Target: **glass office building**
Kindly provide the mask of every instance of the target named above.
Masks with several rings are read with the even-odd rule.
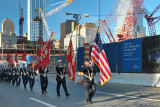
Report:
[[[27,39],[33,41],[37,41],[39,36],[43,36],[43,40],[46,41],[47,41],[47,33],[44,25],[42,21],[41,22],[37,20],[36,19],[36,18],[39,14],[39,17],[41,17],[40,8],[41,8],[43,13],[44,13],[45,16],[46,12],[46,0],[28,0],[27,3],[28,1],[27,13],[27,17],[28,17],[27,21],[28,35]],[[37,13],[36,13],[35,9],[37,9]]]

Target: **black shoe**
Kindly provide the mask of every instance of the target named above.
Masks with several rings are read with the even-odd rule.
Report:
[[[44,92],[48,93],[46,90]]]
[[[44,91],[42,91],[42,94],[44,94]]]
[[[62,95],[58,94],[56,95],[59,97]]]
[[[67,93],[69,94],[66,94],[66,97],[70,97],[71,94]]]
[[[91,101],[86,101],[87,106],[88,105],[92,104]]]

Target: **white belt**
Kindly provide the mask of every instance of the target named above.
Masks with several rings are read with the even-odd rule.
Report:
[[[65,76],[61,74],[60,76],[57,72],[57,75],[62,78],[61,79],[65,78],[63,77]]]

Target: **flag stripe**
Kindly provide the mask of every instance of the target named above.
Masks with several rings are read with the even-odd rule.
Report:
[[[102,56],[101,58],[100,56],[100,59],[102,61],[100,61],[102,64],[104,66],[102,66],[106,71],[109,75],[111,77],[110,69],[109,66],[106,61],[106,58]],[[99,56],[103,55],[104,54],[100,54],[101,55]]]

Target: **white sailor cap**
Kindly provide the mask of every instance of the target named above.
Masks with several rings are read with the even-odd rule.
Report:
[[[58,62],[62,62],[62,60],[58,60],[57,62],[60,63]]]

